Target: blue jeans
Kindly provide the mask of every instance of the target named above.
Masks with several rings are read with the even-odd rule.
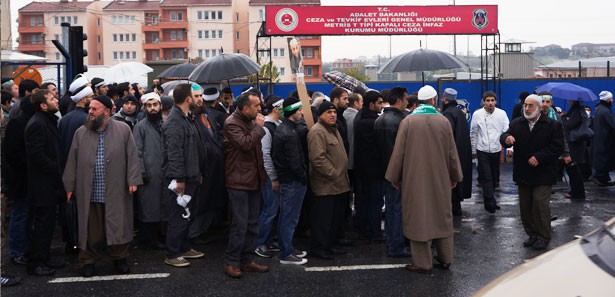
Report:
[[[279,208],[279,199],[280,193],[272,190],[272,185],[271,180],[267,177],[266,186],[261,189],[262,193],[263,204],[260,215],[258,221],[259,225],[257,243],[257,247],[266,246],[273,244],[273,222],[278,212]]]
[[[307,185],[295,181],[287,183],[282,183],[280,186],[280,208],[279,229],[280,259],[283,259],[294,253],[294,248],[292,243],[294,232],[298,222],[304,197],[307,189]]]
[[[386,245],[387,255],[392,256],[409,253],[404,242],[405,241],[403,233],[402,212],[401,192],[393,187],[390,182],[386,181],[385,184],[385,203],[386,207],[385,218],[385,223]]]
[[[14,202],[12,206],[8,232],[9,256],[13,258],[25,255],[29,251],[30,245],[28,226],[29,210],[25,197],[23,198],[14,199]]]

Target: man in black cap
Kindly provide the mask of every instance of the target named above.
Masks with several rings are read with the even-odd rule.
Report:
[[[302,144],[302,139],[305,139],[307,130],[301,129],[299,124],[303,117],[301,101],[295,97],[289,97],[283,102],[284,114],[284,119],[273,136],[271,151],[272,158],[280,185],[280,196],[279,233],[280,253],[279,258],[281,264],[301,265],[307,263],[307,259],[302,258],[308,255],[303,251],[295,250],[292,243],[295,228],[298,222],[304,197],[307,189],[308,176],[304,150]]]
[[[137,98],[132,95],[128,95],[122,100],[124,100],[120,110],[114,115],[113,114],[113,119],[122,121],[126,123],[132,129],[136,125],[137,121],[137,115],[139,111],[139,103]]]
[[[222,112],[217,108],[219,101],[220,94],[217,88],[212,87],[206,88],[203,92],[203,101],[205,109],[205,113],[211,124],[214,130],[217,139],[221,144],[223,138],[222,131],[224,124],[224,122],[228,116],[226,113]]]
[[[317,111],[318,121],[310,130],[308,134],[309,169],[310,186],[315,196],[311,214],[312,224],[311,255],[323,259],[333,259],[334,255],[340,252],[333,248],[334,240],[344,220],[345,205],[350,187],[347,170],[348,160],[343,140],[337,128],[337,109],[330,101],[323,101]]]
[[[165,121],[168,116],[169,115],[174,104],[173,98],[169,96],[161,96],[161,102],[162,108],[161,110],[163,118],[163,121]]]
[[[143,182],[135,143],[130,128],[121,121],[110,120],[113,101],[107,96],[98,96],[91,101],[87,120],[84,126],[80,127],[75,133],[63,176],[64,185],[68,200],[72,198],[77,199],[77,209],[79,225],[79,244],[80,252],[79,261],[82,266],[81,275],[88,278],[96,274],[94,265],[102,256],[101,246],[106,246],[106,250],[114,261],[115,268],[118,273],[126,274],[130,271],[127,261],[129,245],[133,238],[133,206],[132,195]],[[92,164],[92,166],[83,166],[83,164]]]

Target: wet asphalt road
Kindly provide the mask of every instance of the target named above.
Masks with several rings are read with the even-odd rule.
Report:
[[[340,256],[332,261],[308,258],[309,262],[304,266],[281,266],[276,259],[257,259],[259,263],[270,265],[272,271],[263,274],[247,273],[239,280],[228,278],[222,271],[222,256],[226,243],[225,230],[214,234],[215,241],[206,245],[194,246],[207,254],[204,258],[193,260],[190,268],[174,268],[163,264],[164,251],[145,251],[137,248],[131,249],[130,266],[133,275],[140,274],[156,278],[75,282],[81,278],[63,283],[50,283],[55,280],[80,276],[76,257],[67,257],[68,266],[58,271],[54,277],[34,277],[26,275],[24,267],[11,264],[8,260],[6,245],[2,250],[2,271],[23,277],[22,283],[14,287],[2,288],[1,296],[170,296],[176,297],[193,296],[378,296],[469,296],[500,275],[529,259],[543,253],[522,247],[525,236],[520,222],[517,193],[511,177],[512,166],[505,163],[502,167],[501,188],[496,197],[502,209],[495,214],[490,214],[484,211],[479,187],[475,188],[472,199],[462,202],[464,217],[455,220],[455,260],[450,271],[434,270],[434,275],[423,275],[407,272],[401,267],[410,262],[412,258],[386,258],[384,244],[372,244],[358,240],[348,255]],[[601,223],[615,216],[615,187],[600,188],[591,183],[586,183],[587,199],[583,201],[571,201],[563,197],[565,183],[558,183],[554,188],[551,205],[552,215],[558,218],[552,222],[553,236],[549,249],[555,248],[598,227]],[[114,275],[113,266],[111,260],[105,260],[97,265],[98,275]],[[63,255],[63,244],[55,240],[52,250],[53,255]],[[357,270],[356,265],[377,265],[396,264],[383,269],[372,268]],[[356,270],[332,271],[309,271],[333,266]],[[306,248],[308,241],[303,238],[297,238],[295,248]]]

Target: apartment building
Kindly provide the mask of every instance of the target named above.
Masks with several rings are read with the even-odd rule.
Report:
[[[102,64],[102,60],[98,59],[98,52],[102,50],[99,46],[100,41],[97,37],[100,29],[100,22],[97,16],[102,14],[102,7],[110,2],[95,1],[93,2],[70,2],[62,0],[58,2],[32,2],[18,10],[19,14],[18,21],[18,40],[19,45],[17,49],[21,52],[48,58],[48,62],[60,62],[64,59],[59,52],[51,42],[51,40],[61,40],[62,32],[61,23],[68,23],[74,26],[83,26],[84,32],[88,35],[88,39],[83,47],[88,50],[88,56],[84,58],[84,63],[92,65]]]
[[[47,57],[50,62],[61,62],[62,57],[50,41],[62,38],[61,23],[66,22],[72,25],[83,26],[88,38],[84,48],[88,50],[88,56],[83,59],[87,65],[114,65],[122,61],[135,61],[146,62],[150,61],[192,59],[205,60],[221,53],[241,52],[257,60],[257,54],[263,64],[272,61],[280,74],[280,82],[291,82],[293,78],[290,67],[287,37],[272,37],[272,45],[269,51],[257,51],[256,36],[265,18],[265,5],[320,5],[320,0],[193,0],[131,1],[119,0],[110,2],[100,1],[74,1],[62,0],[58,2],[32,2],[19,10],[19,50],[26,53]],[[321,51],[321,41],[319,36],[302,36],[301,41],[306,81],[321,81],[322,68]]]

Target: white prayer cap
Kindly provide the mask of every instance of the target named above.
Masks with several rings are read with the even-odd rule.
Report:
[[[437,97],[437,92],[432,86],[428,85],[421,87],[418,92],[418,100],[425,101],[425,100],[429,100],[433,98]]]
[[[530,100],[534,100],[536,101],[538,106],[542,106],[542,98],[539,96],[534,94],[530,94],[532,95],[527,96],[525,100],[532,99]]]
[[[149,92],[151,93],[147,93],[141,96],[141,104],[145,104],[148,100],[154,99],[158,101],[159,102],[161,102],[161,100],[160,96],[153,92]]]
[[[599,99],[603,101],[608,101],[606,100],[611,99],[613,98],[613,94],[611,92],[607,91],[601,91],[599,95]]]

